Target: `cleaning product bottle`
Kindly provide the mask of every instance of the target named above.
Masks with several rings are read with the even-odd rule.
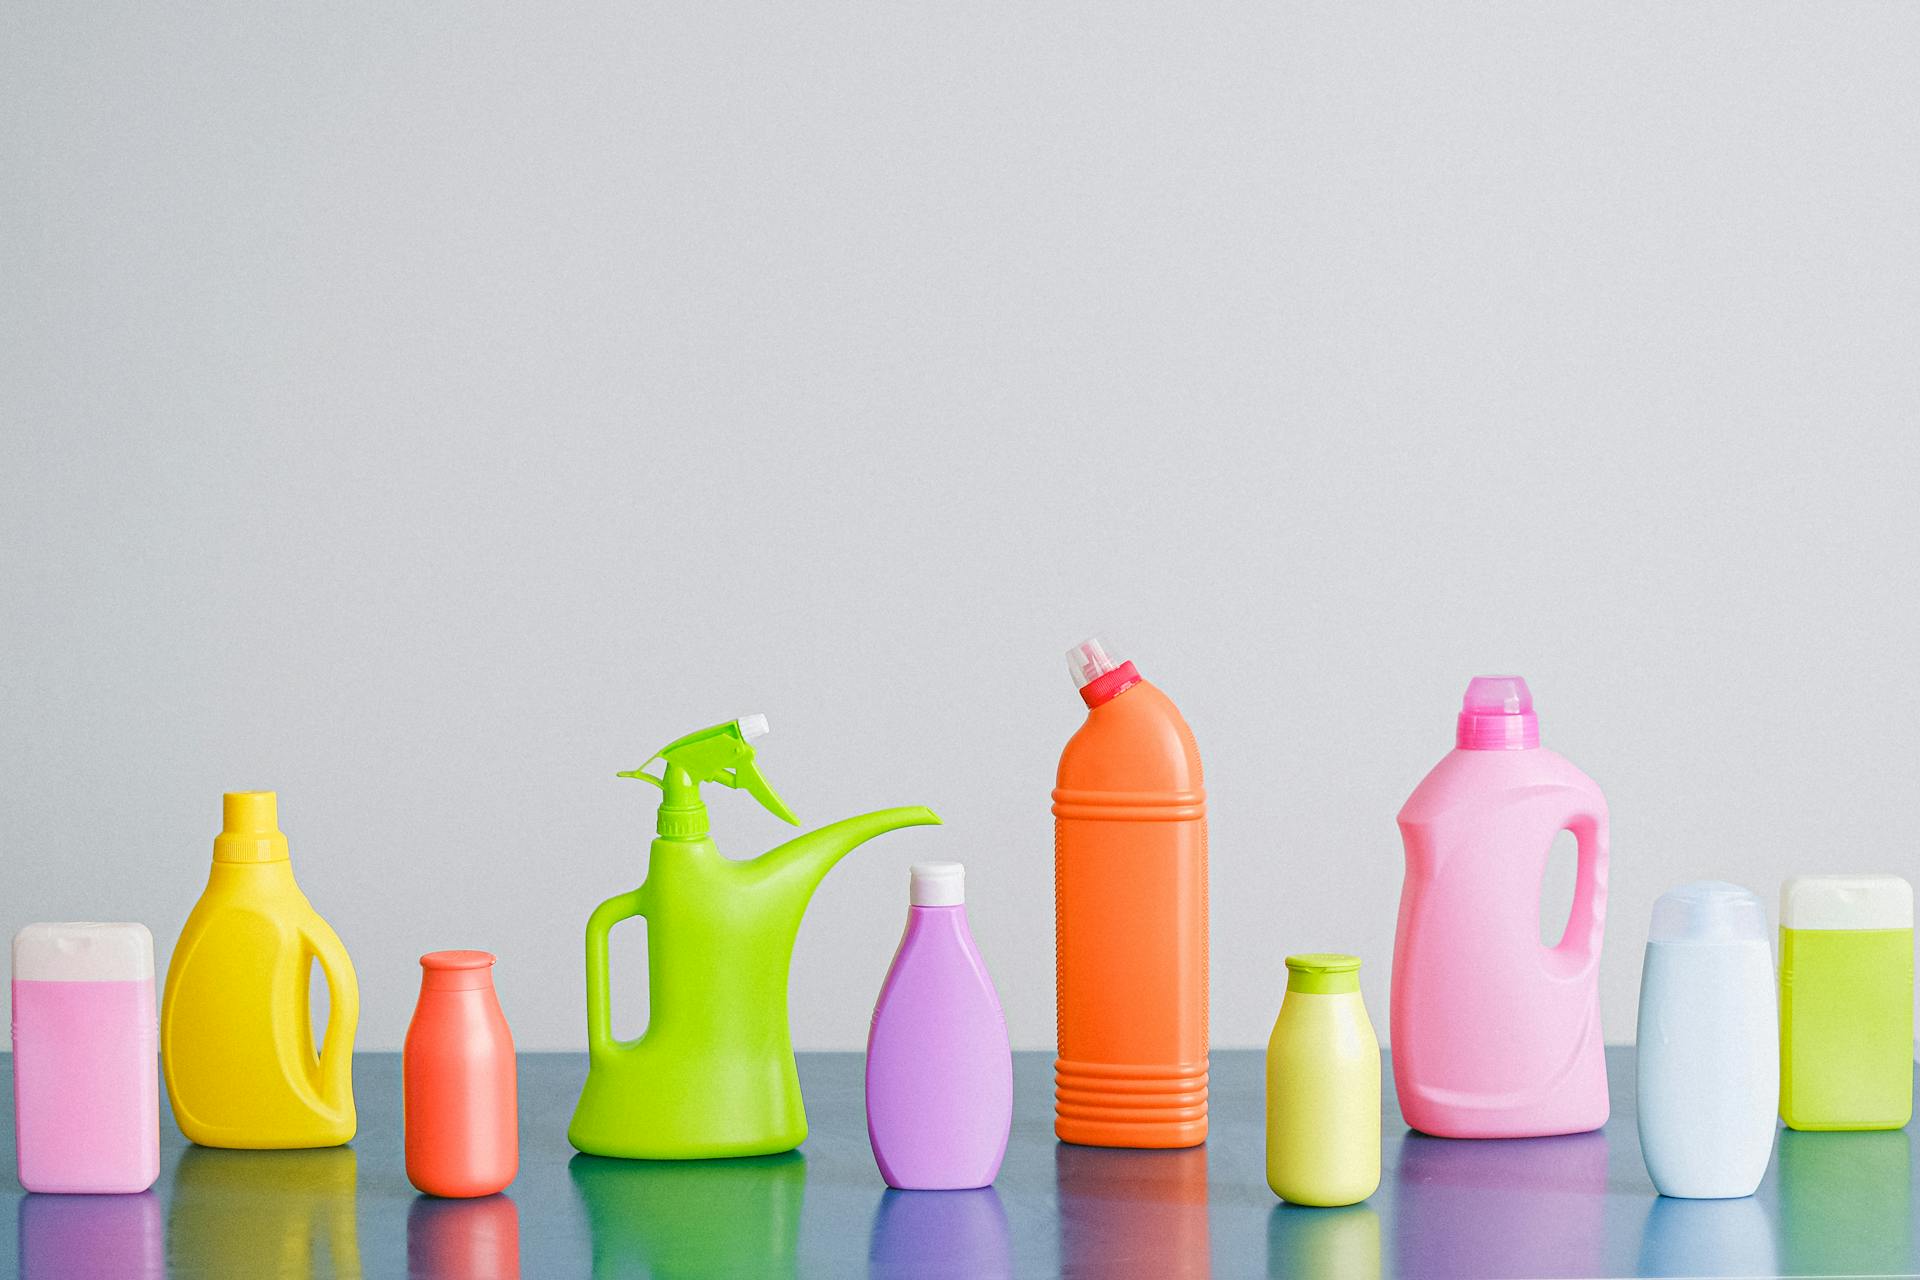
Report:
[[[83,923],[28,924],[14,938],[11,994],[17,1161],[20,1181],[28,1191],[63,1193],[136,1193],[151,1187],[159,1172],[159,1107],[155,1049],[154,961],[151,933],[142,923]]]
[[[278,830],[275,792],[240,792],[224,796],[224,829],[216,839],[209,884],[184,925],[169,965],[161,1015],[161,1052],[169,1097],[178,1126],[188,1139],[203,1146],[238,1148],[324,1147],[348,1142],[356,1130],[350,1059],[358,1012],[358,989],[349,955],[330,926],[315,912],[293,878],[286,837]],[[309,1008],[309,975],[317,959],[328,985],[329,1007],[324,1041],[316,1052]]]
[[[435,1197],[466,1198],[489,1196],[506,1188],[516,1175],[518,1150],[517,1075],[513,1040],[493,985],[491,970],[496,957],[478,950],[432,951],[421,957],[422,987],[403,1047],[405,1157],[408,1178],[417,1189]]]
[[[866,1114],[870,1143],[882,1176],[890,1187],[909,1190],[955,1190],[987,1187],[997,1174],[1009,1138],[1012,1102],[1012,1064],[1005,1022],[995,989],[969,931],[964,903],[964,873],[961,863],[918,864],[911,869],[909,922],[877,1001],[870,1028],[865,1071]]]
[[[1357,957],[1332,954],[1288,956],[1286,993],[1269,1042],[1266,1063],[1267,1099],[1267,1178],[1272,1192],[1293,1204],[1334,1208],[1357,1203],[1374,1194],[1381,1177],[1381,1102],[1379,1045],[1360,995]]]
[[[1773,964],[1765,906],[1758,897],[1737,885],[1697,881],[1668,891],[1655,902],[1642,976],[1637,1037],[1637,1115],[1640,1144],[1651,1179],[1662,1196],[1707,1199],[1752,1196],[1763,1178],[1773,1149],[1779,1086],[1779,1046]]]
[[[1456,747],[1423,780],[1398,815],[1407,861],[1396,935],[1390,1007],[1393,1070],[1403,1116],[1414,1129],[1439,1137],[1474,1138],[1542,1136],[1596,1130],[1609,1114],[1599,1014],[1598,976],[1605,908],[1608,818],[1600,788],[1565,759],[1541,746],[1530,691],[1519,676],[1485,676],[1471,680],[1457,724]],[[1578,845],[1577,881],[1569,919],[1557,946],[1539,942],[1539,897],[1554,838],[1571,830]]]
[[[765,716],[752,716],[695,732],[660,749],[661,776],[637,770],[619,775],[648,781],[663,791],[646,879],[639,888],[601,903],[586,928],[589,1075],[568,1131],[572,1145],[589,1154],[651,1159],[748,1156],[788,1151],[806,1139],[807,1127],[789,1032],[787,990],[791,951],[804,911],[825,873],[856,846],[891,829],[940,822],[924,807],[895,808],[850,818],[804,835],[750,860],[723,857],[712,840],[699,786],[710,782],[746,791],[778,818],[798,822],[760,773],[750,741],[767,731]],[[619,1041],[611,1035],[608,935],[614,925],[636,915],[647,918],[649,1026],[637,1040]]]
[[[1097,639],[1070,649],[1067,659],[1089,713],[1062,753],[1053,798],[1055,825],[1057,1010],[1056,1136],[1070,1143],[1110,1147],[1177,1148],[1201,1144],[1207,1133],[1208,1063],[1207,829],[1201,761],[1192,733],[1169,697],[1141,678],[1132,663],[1111,660]]]
[[[1914,936],[1913,891],[1909,882],[1895,875],[1823,875],[1795,877],[1783,886],[1781,906],[1780,1004],[1780,1116],[1794,1130],[1904,1129],[1913,1114]]]

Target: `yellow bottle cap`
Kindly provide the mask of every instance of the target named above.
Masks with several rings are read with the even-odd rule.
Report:
[[[214,842],[214,861],[233,863],[260,863],[288,860],[288,842],[277,826],[277,795],[270,791],[225,793],[223,800],[223,830]]]

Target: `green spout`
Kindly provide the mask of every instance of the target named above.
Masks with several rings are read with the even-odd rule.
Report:
[[[941,821],[926,807],[893,808],[843,820],[803,835],[749,861],[724,858],[708,835],[696,788],[703,780],[746,789],[771,810],[790,818],[753,763],[744,728],[765,726],[757,717],[706,730],[670,745],[656,756],[667,763],[661,778],[642,774],[663,788],[661,817],[644,884],[597,907],[586,928],[589,1076],[568,1133],[574,1146],[592,1155],[669,1159],[764,1155],[793,1149],[808,1133],[790,1039],[787,992],[791,953],[807,904],[826,873],[855,847],[887,831]],[[649,1024],[637,1040],[617,1041],[611,1033],[608,934],[616,924],[635,915],[647,918]]]
[[[761,882],[777,893],[790,894],[796,925],[811,896],[828,871],[856,847],[882,834],[908,826],[940,825],[941,819],[930,809],[921,805],[888,809],[848,818],[796,837],[745,864],[757,873]]]

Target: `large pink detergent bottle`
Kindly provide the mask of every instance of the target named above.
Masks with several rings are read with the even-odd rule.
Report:
[[[1445,1138],[1498,1138],[1568,1134],[1598,1129],[1609,1117],[1597,984],[1605,909],[1608,826],[1606,803],[1596,784],[1558,754],[1541,747],[1530,691],[1519,676],[1483,676],[1471,680],[1458,721],[1456,747],[1427,775],[1399,813],[1407,865],[1397,927],[1390,1008],[1392,1064],[1402,1114],[1413,1129]],[[1562,830],[1573,832],[1578,846],[1577,882],[1569,919],[1557,946],[1540,942],[1540,893],[1554,839]]]

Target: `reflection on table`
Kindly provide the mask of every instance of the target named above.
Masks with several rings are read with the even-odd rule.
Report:
[[[886,1190],[876,1207],[870,1238],[868,1275],[874,1280],[896,1277],[953,1277],[957,1280],[997,1280],[1014,1275],[1008,1222],[999,1196],[992,1187],[973,1190],[939,1191]]]
[[[18,1224],[18,1263],[22,1280],[159,1280],[165,1272],[164,1234],[161,1209],[157,1195],[150,1191],[131,1195],[85,1195],[29,1194],[20,1202]]]
[[[504,1193],[472,1199],[444,1199],[421,1194],[409,1208],[407,1223],[408,1276],[415,1280],[435,1280],[442,1277],[458,1277],[462,1280],[516,1280],[520,1277],[518,1208]]]
[[[1754,1196],[1731,1199],[1683,1199],[1654,1195],[1643,1226],[1638,1269],[1649,1276],[1720,1277],[1773,1275],[1777,1265],[1771,1226],[1764,1205]]]
[[[312,1277],[358,1278],[361,1274],[356,1217],[356,1155],[351,1147],[280,1151],[240,1151],[190,1147],[181,1155],[174,1172],[167,1235],[168,1264],[176,1272],[219,1280],[308,1280]]]
[[[1337,1208],[1317,1208],[1281,1203],[1269,1213],[1267,1235],[1267,1274],[1273,1280],[1296,1277],[1335,1276],[1348,1280],[1378,1280],[1382,1273],[1379,1213],[1365,1203]]]
[[[779,1277],[795,1275],[799,1225],[807,1173],[805,1158],[797,1151],[779,1155],[736,1159],[672,1161],[625,1160],[578,1154],[569,1163],[570,1176],[586,1207],[592,1242],[593,1275],[598,1278],[629,1276],[670,1277],[724,1275]]]
[[[1205,1147],[1163,1151],[1096,1148],[1057,1143],[1055,1157],[1060,1240],[1060,1268],[1064,1274],[1104,1277],[1207,1277],[1211,1274],[1207,1184],[1207,1151]]]
[[[1920,1255],[1915,1252],[1909,1134],[1904,1130],[1869,1132],[1805,1132],[1782,1130],[1776,1149],[1780,1256],[1786,1270],[1834,1275],[1859,1274],[1899,1275],[1920,1272]]]
[[[1457,1140],[1407,1133],[1392,1176],[1395,1268],[1398,1274],[1441,1277],[1529,1277],[1592,1276],[1604,1273],[1608,1141],[1604,1130],[1585,1134],[1525,1139]]]

